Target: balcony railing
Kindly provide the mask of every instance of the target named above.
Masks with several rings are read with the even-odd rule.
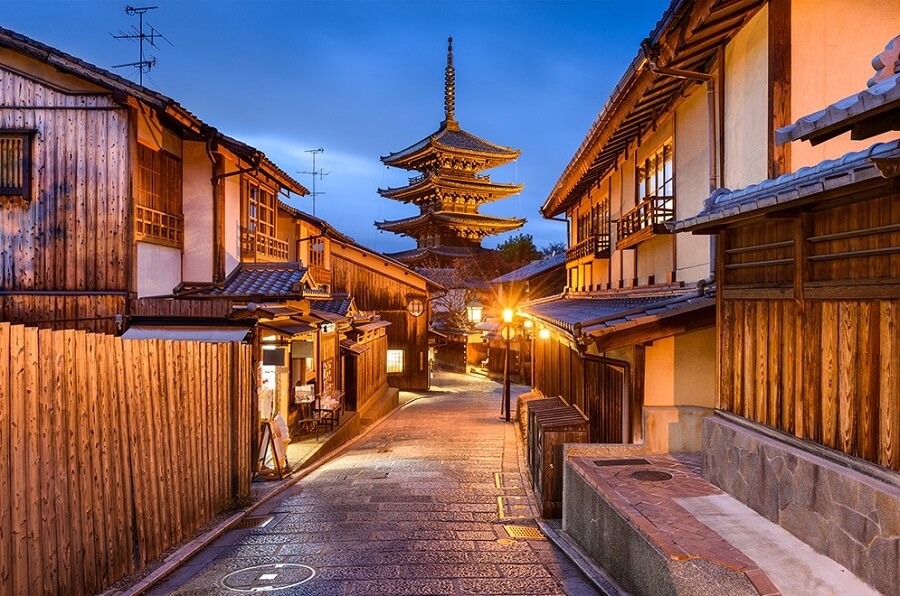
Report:
[[[566,261],[576,260],[587,256],[600,257],[609,257],[610,237],[608,233],[606,234],[599,234],[591,235],[574,246],[568,249],[566,253]]]
[[[310,263],[309,268],[308,266],[309,273],[314,281],[319,284],[331,286],[331,271],[323,266]]]
[[[269,258],[276,261],[287,261],[289,256],[289,245],[287,241],[283,241],[271,236],[266,235],[259,232],[251,232],[245,228],[241,228],[241,245],[243,257],[260,257]]]
[[[632,247],[657,234],[670,233],[663,223],[675,219],[675,201],[673,196],[655,196],[647,198],[633,209],[626,213],[620,218],[617,228],[618,235],[617,248],[622,249]]]
[[[183,217],[136,204],[135,215],[135,234],[136,240],[145,241],[181,248],[183,244],[183,234],[184,224]]]

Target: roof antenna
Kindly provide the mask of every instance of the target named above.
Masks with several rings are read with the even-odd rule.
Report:
[[[143,74],[149,71],[158,64],[155,56],[146,58],[144,44],[148,42],[150,46],[159,49],[155,42],[157,38],[166,40],[173,48],[174,44],[152,26],[148,24],[149,31],[145,33],[143,17],[145,13],[158,8],[157,6],[135,7],[128,5],[125,9],[126,15],[139,15],[139,28],[132,27],[130,33],[126,33],[120,30],[119,34],[113,34],[112,37],[118,39],[139,40],[139,61],[112,66],[116,68],[134,67],[138,69],[139,75],[139,84],[143,87]]]
[[[445,96],[444,100],[445,112],[445,121],[442,123],[444,127],[454,130],[458,128],[457,122],[454,118],[455,108],[455,72],[453,64],[452,47],[453,37],[448,37],[448,46],[447,65],[445,71]]]
[[[320,168],[318,171],[316,168],[316,155],[324,152],[324,148],[319,148],[304,151],[312,154],[312,162],[313,166],[311,171],[302,171],[301,174],[305,174],[312,175],[312,188],[310,195],[312,198],[312,215],[315,216],[315,200],[317,196],[325,194],[324,192],[316,192],[316,178],[318,177],[320,180],[329,173]]]

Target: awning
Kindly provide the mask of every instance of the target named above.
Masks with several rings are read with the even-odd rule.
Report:
[[[221,342],[244,341],[251,330],[247,327],[227,326],[155,325],[133,325],[121,336],[125,339],[151,339],[174,340],[185,340],[211,342]]]
[[[369,350],[369,346],[365,344],[361,344],[350,340],[343,340],[340,344],[341,349],[353,355],[360,355]]]
[[[391,322],[387,321],[375,321],[355,326],[354,329],[358,331],[365,332],[373,331],[391,325]]]
[[[288,319],[281,319],[262,321],[258,323],[259,327],[279,333],[283,335],[292,336],[316,331],[317,328],[305,322],[290,318]]]

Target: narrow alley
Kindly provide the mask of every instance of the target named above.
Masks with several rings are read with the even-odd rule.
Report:
[[[345,595],[410,594],[596,594],[593,587],[555,546],[543,539],[512,538],[506,526],[536,530],[535,509],[526,490],[527,477],[513,425],[499,419],[500,385],[464,375],[445,374],[435,379],[439,389],[408,403],[351,446],[252,515],[257,527],[232,530],[150,593],[203,595],[272,591],[285,594]]]

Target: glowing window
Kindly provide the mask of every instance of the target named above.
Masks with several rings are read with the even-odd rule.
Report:
[[[404,355],[404,350],[400,349],[387,349],[387,373],[403,373]]]

